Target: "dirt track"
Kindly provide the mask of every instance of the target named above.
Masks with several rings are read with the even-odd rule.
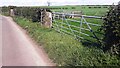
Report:
[[[43,49],[43,48],[37,45],[26,35],[25,31],[18,26],[12,19],[13,18],[2,16],[2,65],[5,66],[51,66],[56,65],[52,63]]]

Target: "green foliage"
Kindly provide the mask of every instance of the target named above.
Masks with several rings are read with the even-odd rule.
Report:
[[[1,10],[3,15],[9,16],[9,8],[5,6],[3,6]]]
[[[104,50],[108,50],[109,51],[113,54],[115,54],[120,55],[120,3],[119,5],[113,6],[112,5],[109,11],[108,11],[105,17],[104,22],[103,30],[105,34],[104,39],[103,37],[104,45],[105,45]]]
[[[75,7],[71,7],[71,9],[75,9]]]
[[[41,27],[39,23],[34,23],[30,21],[27,19],[20,17],[15,17],[14,20],[22,27],[26,30],[27,30],[28,34],[42,46],[43,46],[46,51],[51,59],[60,66],[104,66],[102,65],[107,66],[111,66],[115,65],[116,66],[120,66],[120,58],[116,56],[112,55],[108,54],[110,53],[105,53],[101,50],[97,48],[90,47],[90,48],[82,46],[81,43],[73,39],[73,37],[69,35],[64,35],[57,32],[52,29],[49,29]]]
[[[41,20],[41,11],[45,10],[44,9],[32,7],[16,7],[15,10],[15,15],[17,16],[21,16],[28,19],[32,19],[33,22],[40,22]],[[46,9],[46,11],[51,12],[49,9]]]
[[[24,7],[16,7],[15,10],[15,15],[17,16],[21,16],[28,19],[33,19],[34,17],[34,21],[36,18],[38,22],[38,19],[36,15],[37,15],[36,8]]]

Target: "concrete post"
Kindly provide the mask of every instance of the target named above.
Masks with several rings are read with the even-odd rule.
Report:
[[[52,13],[51,12],[47,12],[45,9],[42,13],[42,17],[43,15],[42,20],[42,26],[46,27],[47,28],[51,28],[52,26]]]

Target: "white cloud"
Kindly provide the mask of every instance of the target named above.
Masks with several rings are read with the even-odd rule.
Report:
[[[77,5],[75,4],[80,5],[99,5],[106,4],[110,4],[115,3],[116,5],[119,0],[0,0],[0,6],[4,5],[8,5],[6,6],[10,5],[23,6],[36,6],[47,5],[47,1],[49,1],[53,4],[51,5]]]

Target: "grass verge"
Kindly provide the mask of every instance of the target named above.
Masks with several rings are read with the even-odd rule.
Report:
[[[110,55],[109,53],[105,53],[101,50],[97,48],[93,47],[85,47],[79,42],[73,39],[73,37],[69,35],[64,35],[57,32],[52,29],[48,29],[43,27],[41,27],[39,23],[34,23],[30,21],[27,19],[20,17],[14,17],[14,19],[17,23],[18,24],[24,29],[27,30],[27,31],[31,37],[41,45],[42,45],[48,54],[51,59],[60,66],[69,66],[67,65],[74,66],[99,66],[106,65],[104,66],[109,65],[107,66],[116,65],[120,65],[120,58],[116,56]]]

